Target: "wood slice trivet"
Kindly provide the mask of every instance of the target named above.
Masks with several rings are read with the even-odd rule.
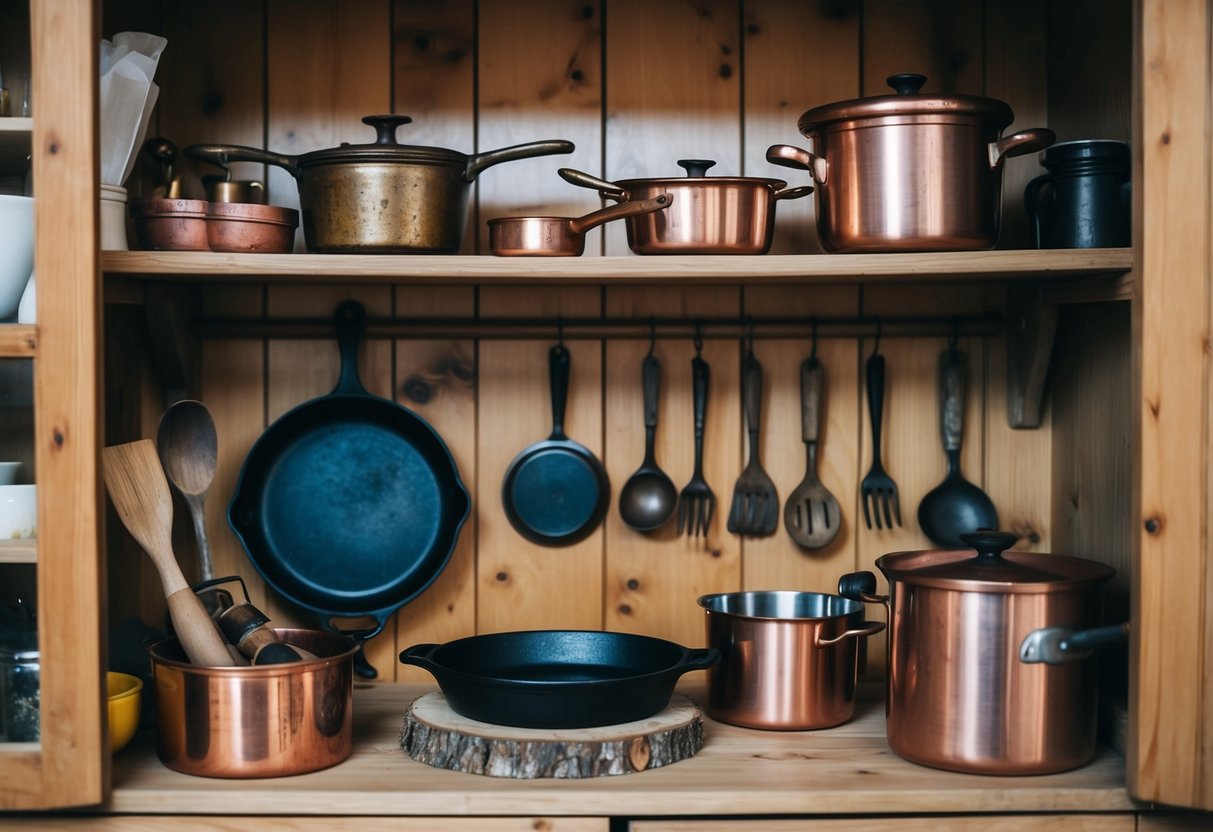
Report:
[[[676,693],[664,710],[650,718],[617,725],[582,729],[533,729],[494,725],[470,719],[453,712],[441,692],[432,692],[415,699],[406,713],[400,737],[401,745],[412,759],[434,767],[488,776],[521,779],[555,778],[574,779],[627,774],[665,766],[693,756],[703,747],[703,723],[700,709],[691,699]]]

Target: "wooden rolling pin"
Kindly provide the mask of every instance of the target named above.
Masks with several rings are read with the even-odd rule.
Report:
[[[171,494],[153,442],[145,439],[134,442],[105,448],[103,452],[103,471],[108,492],[122,522],[151,559],[161,579],[175,633],[190,662],[199,666],[231,666],[235,664],[214,624],[200,600],[186,582],[173,551],[171,539],[173,513]]]

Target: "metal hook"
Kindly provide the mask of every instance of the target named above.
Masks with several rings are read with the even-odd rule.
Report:
[[[703,345],[702,326],[702,321],[695,321],[695,333],[693,341],[696,352],[696,357],[700,357]]]
[[[558,347],[564,348],[563,322],[563,318],[557,318],[557,329]]]
[[[817,358],[818,334],[818,321],[816,317],[811,319],[811,348],[810,361],[816,362]]]
[[[959,318],[954,316],[952,319],[953,329],[949,341],[949,348],[954,350],[957,346],[959,338]]]
[[[649,350],[645,358],[653,356],[655,348],[656,332],[655,317],[650,317],[649,330]]]
[[[754,335],[755,325],[752,316],[747,316],[747,348],[749,353],[753,355]]]
[[[879,351],[880,340],[882,335],[882,320],[878,315],[875,319],[876,327],[876,332],[872,355],[877,355]]]

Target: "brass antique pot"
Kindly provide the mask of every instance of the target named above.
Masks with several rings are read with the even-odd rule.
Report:
[[[892,751],[909,760],[940,769],[987,774],[1044,774],[1075,768],[1089,761],[1095,753],[1098,673],[1093,645],[1123,637],[1122,627],[1100,628],[1103,585],[1115,574],[1112,568],[1094,561],[1062,555],[1006,551],[1017,538],[994,530],[960,535],[971,548],[887,553],[875,562],[889,581],[890,595],[875,595],[875,578],[870,572],[843,576],[838,591],[846,596],[887,605],[889,617],[887,709],[887,738]],[[1054,657],[1037,655],[1051,633],[1090,632],[1085,649]]]
[[[200,667],[189,663],[175,638],[151,647],[157,720],[157,754],[166,767],[185,774],[219,778],[254,778],[293,775],[330,767],[344,760],[352,751],[352,703],[353,657],[360,647],[347,637],[322,631],[276,628],[280,639],[319,657],[299,662],[242,667]]]
[[[706,611],[707,645],[720,651],[721,661],[709,670],[709,696],[707,712],[713,719],[750,728],[773,730],[803,730],[823,728],[847,722],[854,712],[859,640],[884,630],[884,623],[864,621],[864,605],[850,598],[800,591],[753,591],[702,596],[697,602]]]
[[[643,255],[678,254],[729,254],[750,255],[763,254],[770,250],[773,239],[777,201],[807,196],[813,192],[812,185],[787,188],[784,180],[750,177],[707,176],[705,172],[716,164],[709,160],[679,160],[687,175],[683,177],[632,179],[611,182],[568,168],[559,169],[560,177],[573,184],[598,190],[603,197],[623,202],[651,200],[665,193],[672,197],[672,204],[663,211],[631,216],[626,219],[627,238],[632,252]]]
[[[341,146],[293,156],[243,146],[195,145],[185,148],[185,155],[225,167],[235,161],[260,162],[280,166],[293,175],[298,183],[305,242],[309,251],[337,253],[455,253],[462,247],[471,184],[484,169],[503,162],[551,154],[572,153],[574,144],[563,140],[538,141],[471,155],[443,148],[397,144],[396,128],[413,120],[404,115],[372,115],[361,119],[378,131],[375,143]]]
[[[823,248],[831,252],[897,252],[989,249],[997,244],[1002,194],[1002,169],[1006,158],[1040,150],[1055,141],[1053,132],[1042,128],[1025,130],[1003,138],[1000,133],[1015,120],[1011,108],[1003,101],[975,96],[918,94],[926,77],[905,73],[887,79],[897,94],[842,101],[806,111],[797,123],[802,133],[813,142],[812,152],[784,144],[769,147],[766,159],[775,164],[809,170],[818,185],[817,228]]]

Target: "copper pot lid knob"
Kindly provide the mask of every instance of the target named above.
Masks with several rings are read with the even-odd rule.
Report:
[[[990,529],[979,529],[973,532],[960,534],[959,538],[967,545],[977,551],[978,559],[985,562],[1001,562],[1003,552],[1011,548],[1017,542],[1018,537],[1011,533]]]
[[[688,178],[700,178],[707,176],[707,170],[715,166],[716,162],[714,160],[692,159],[686,159],[682,160],[678,160],[677,164],[685,170]]]
[[[886,82],[889,86],[895,90],[898,95],[911,95],[918,94],[928,78],[924,75],[913,73],[902,73],[892,75],[887,77]]]

